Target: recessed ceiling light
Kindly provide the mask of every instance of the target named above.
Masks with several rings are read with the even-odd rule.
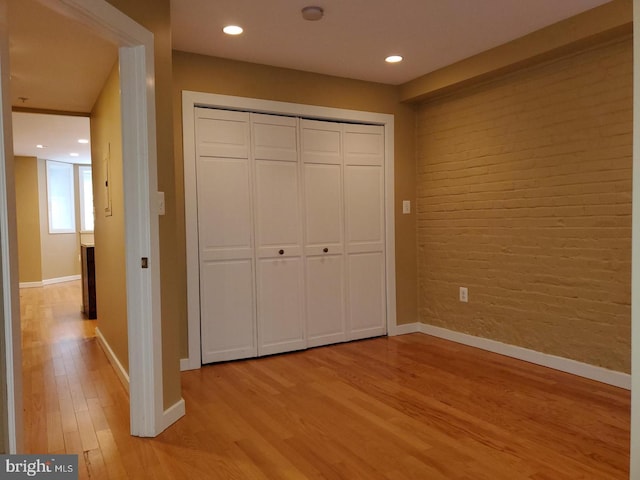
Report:
[[[70,156],[74,157],[78,157],[80,155],[77,153],[70,153]]]
[[[88,144],[89,142],[89,140],[87,139],[78,139],[78,143],[83,144]]]
[[[40,149],[44,149],[45,147],[45,146],[41,144],[37,144],[36,147],[36,148]]]
[[[238,35],[243,33],[243,28],[239,26],[233,25],[228,25],[223,28],[223,32],[229,35]]]
[[[403,59],[403,57],[399,55],[392,55],[387,57],[386,56],[385,61],[388,63],[397,63],[402,61]]]

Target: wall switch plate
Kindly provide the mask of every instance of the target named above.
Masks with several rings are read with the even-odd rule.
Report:
[[[460,287],[459,290],[459,298],[460,302],[468,303],[468,288],[466,287]]]
[[[158,215],[165,215],[165,199],[164,192],[157,192],[158,206]]]
[[[404,200],[402,203],[403,210],[403,214],[410,214],[411,212],[411,204],[410,200]]]

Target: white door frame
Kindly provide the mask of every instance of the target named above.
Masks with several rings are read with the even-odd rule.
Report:
[[[631,367],[632,375],[632,382],[630,464],[630,479],[640,478],[640,303],[640,241],[640,0],[633,0],[634,19],[633,68],[634,97],[633,102],[633,154],[632,207],[632,251],[631,310],[631,329],[632,333],[631,344],[632,363]]]
[[[0,0],[0,187],[0,282],[2,290],[0,315],[3,323],[3,337],[0,342],[5,348],[5,354],[0,363],[5,370],[6,381],[1,390],[6,409],[0,412],[7,420],[6,431],[2,432],[6,452],[15,453],[22,448],[23,434],[21,337],[18,281],[17,238],[14,171],[13,166],[13,139],[11,119],[11,102],[9,92],[9,51],[7,18],[8,6],[4,0]]]
[[[152,33],[141,26],[104,0],[40,0],[43,5],[87,27],[119,47],[119,57],[122,115],[127,305],[129,353],[130,403],[130,425],[132,436],[155,436],[168,426],[164,424],[162,373],[159,247],[158,218],[156,204],[157,166],[155,121],[154,50]],[[5,324],[4,336],[7,346],[7,382],[10,452],[20,451],[20,417],[22,399],[17,387],[21,365],[13,364],[20,350],[18,283],[17,275],[9,269],[8,260],[17,263],[15,243],[6,239],[7,231],[15,233],[15,196],[12,191],[14,179],[4,173],[13,162],[11,127],[11,107],[8,95],[8,40],[6,30],[0,29],[0,42],[6,48],[0,51],[2,58],[2,92],[3,128],[0,137],[0,162],[4,169],[0,169],[0,189],[3,193],[0,203],[0,252],[4,304]],[[142,257],[148,258],[149,269],[141,269]]]
[[[383,125],[384,129],[385,147],[385,258],[387,309],[386,314],[388,335],[396,334],[395,234],[394,211],[394,115],[386,114],[265,100],[188,91],[182,91],[183,139],[187,267],[188,343],[189,358],[181,361],[181,370],[197,369],[201,367],[199,271],[197,216],[195,130],[195,107],[223,108],[261,113],[287,115],[324,120]]]

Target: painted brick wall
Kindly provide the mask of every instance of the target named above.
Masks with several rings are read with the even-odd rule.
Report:
[[[417,194],[419,313],[422,322],[624,372],[630,372],[630,296],[632,145],[632,39],[625,38],[502,77],[420,105],[418,113],[418,190]],[[469,303],[458,302],[459,286],[469,287]]]

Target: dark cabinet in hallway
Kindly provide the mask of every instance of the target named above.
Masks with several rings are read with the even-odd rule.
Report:
[[[83,305],[82,310],[88,319],[97,319],[96,299],[95,276],[95,247],[92,245],[81,244],[82,289]]]

